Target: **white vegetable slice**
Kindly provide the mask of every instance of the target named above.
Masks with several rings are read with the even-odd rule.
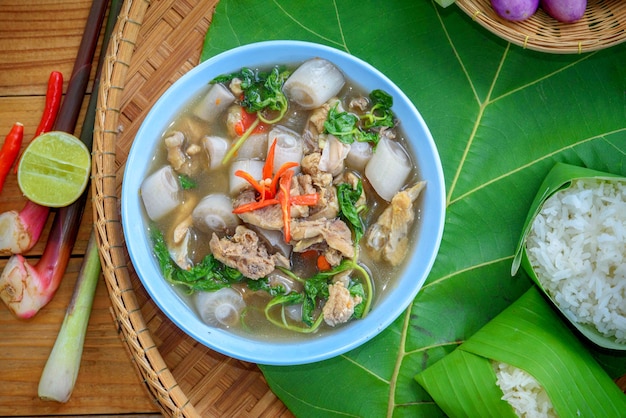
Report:
[[[368,162],[371,158],[373,154],[372,147],[369,142],[365,142],[355,141],[350,146],[350,150],[346,159],[347,164],[354,169],[362,172]]]
[[[241,313],[246,305],[241,294],[236,290],[230,287],[226,287],[213,292],[198,292],[195,296],[195,304],[202,320],[209,325],[229,327],[236,326],[239,321]]]
[[[366,165],[365,172],[366,177],[374,189],[380,197],[387,201],[391,201],[393,197],[405,184],[412,168],[411,160],[403,146],[398,142],[382,137],[379,142],[375,151],[372,157]]]
[[[202,142],[208,158],[209,164],[209,169],[212,170],[217,168],[221,166],[221,162],[227,151],[228,150],[229,142],[228,140],[222,137],[218,136],[207,136],[203,138]]]
[[[152,220],[157,220],[168,213],[176,207],[181,204],[182,195],[178,177],[170,165],[166,165],[156,171],[145,179],[140,187],[140,191],[148,217]]]
[[[321,58],[312,58],[299,66],[286,81],[284,85],[284,92],[289,98],[301,106],[306,109],[312,109],[320,106],[339,92],[345,83],[345,79],[341,71],[330,62]]]
[[[228,88],[219,83],[213,85],[209,90],[203,99],[199,101],[195,108],[193,109],[193,113],[198,117],[208,122],[212,122],[235,101],[235,97]]]
[[[276,141],[276,145],[274,155],[273,167],[275,172],[284,164],[288,162],[295,162],[299,164],[301,163],[303,156],[303,139],[299,134],[292,130],[281,125],[277,125],[269,132],[267,145],[268,151],[273,142]]]
[[[248,137],[244,143],[237,152],[237,159],[265,159],[267,154],[267,150],[268,132],[263,133],[253,134]]]
[[[237,176],[234,174],[238,169],[248,173],[256,180],[261,180],[263,175],[264,161],[258,160],[248,159],[246,160],[239,160],[233,161],[230,168],[229,183],[229,188],[231,196],[238,194],[246,187],[250,185],[247,180]]]
[[[233,232],[239,223],[239,217],[231,212],[233,209],[231,200],[227,195],[220,193],[215,193],[206,196],[197,204],[192,213],[193,225],[201,231],[209,233],[214,231],[222,233],[227,232]]]

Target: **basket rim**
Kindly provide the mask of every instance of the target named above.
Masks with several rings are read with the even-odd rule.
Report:
[[[492,8],[489,0],[457,0],[456,3],[459,8],[484,28],[503,39],[526,49],[555,54],[578,54],[606,49],[626,41],[626,2],[619,0],[589,0],[585,14],[579,21],[571,23],[560,23],[545,13],[541,8],[530,18],[520,22],[512,22],[499,17]]]
[[[158,350],[142,314],[131,280],[119,213],[118,208],[116,149],[116,141],[119,135],[118,123],[121,112],[121,100],[127,74],[141,27],[151,2],[147,0],[124,0],[107,49],[99,85],[92,155],[92,177],[91,186],[95,236],[98,244],[103,274],[112,306],[113,319],[142,383],[164,415],[173,416],[198,417],[198,413],[178,384]]]

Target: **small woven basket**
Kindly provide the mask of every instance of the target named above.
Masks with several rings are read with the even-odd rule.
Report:
[[[456,4],[466,13],[482,26],[496,35],[510,42],[529,49],[543,52],[559,54],[573,54],[594,51],[616,45],[626,40],[626,0],[589,0],[585,14],[580,20],[572,23],[562,23],[549,16],[540,7],[530,19],[519,22],[508,21],[498,16],[493,9],[489,0],[457,0]]]
[[[225,416],[254,417],[262,416],[287,417],[293,416],[285,406],[271,391],[257,366],[222,355],[198,343],[173,324],[153,302],[143,287],[131,263],[124,240],[119,210],[125,163],[135,135],[150,108],[167,88],[185,73],[198,64],[202,44],[218,0],[124,0],[116,25],[112,33],[101,75],[93,145],[92,190],[95,227],[104,277],[111,302],[111,310],[115,324],[149,396],[164,415],[176,417],[221,417]]]

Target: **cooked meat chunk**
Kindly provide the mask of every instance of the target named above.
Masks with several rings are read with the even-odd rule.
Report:
[[[168,161],[174,170],[179,173],[190,176],[197,172],[202,167],[201,148],[199,145],[188,142],[184,134],[179,131],[177,131],[166,137],[164,141],[167,151],[167,157]]]
[[[363,96],[359,96],[354,98],[350,100],[349,105],[350,109],[357,110],[363,112],[364,112],[368,109],[369,105],[369,101],[367,97]]]
[[[325,219],[317,220],[302,220],[292,221],[291,226],[291,234],[293,250],[297,252],[303,252],[309,249],[320,249],[325,250],[329,247],[340,252],[342,256],[349,258],[354,257],[354,250],[351,231],[347,225],[340,219],[335,219],[331,220]]]
[[[306,124],[302,137],[304,141],[304,152],[307,154],[320,151],[319,140],[319,135],[323,133],[324,129],[324,122],[326,121],[328,113],[331,107],[337,103],[338,98],[331,98],[330,100],[312,111]]]
[[[167,151],[167,157],[168,161],[174,170],[179,171],[184,168],[183,167],[187,160],[187,156],[183,149],[185,138],[182,132],[177,131],[164,139],[165,144]]]
[[[283,227],[283,221],[280,205],[270,205],[270,206],[239,214],[240,219],[244,222],[264,229],[273,230],[281,230]],[[236,208],[244,204],[253,202],[255,201],[256,193],[253,189],[246,189],[233,199],[233,207]]]
[[[366,246],[370,251],[370,255],[377,261],[382,259],[394,266],[399,265],[404,259],[407,251],[409,239],[408,232],[414,220],[414,215],[413,203],[418,197],[425,186],[425,182],[422,181],[408,189],[398,192],[392,199],[389,205],[379,217],[377,221],[369,227],[365,234]]]
[[[332,174],[324,172],[319,169],[319,162],[321,157],[321,153],[313,153],[304,157],[301,164],[302,178],[298,181],[305,182],[310,182],[312,187],[319,196],[319,200],[316,206],[310,207],[310,212],[309,219],[313,220],[324,218],[331,219],[336,217],[339,212],[339,207],[336,189],[333,184],[333,178]]]
[[[191,216],[188,216],[175,227],[173,231],[172,244],[169,245],[169,251],[171,256],[179,267],[182,269],[187,270],[191,267],[191,261],[189,257],[189,242],[191,238],[191,234],[192,220]]]
[[[283,224],[282,211],[280,205],[274,204],[255,210],[242,213],[238,215],[243,222],[263,229],[272,230],[279,230],[283,229]],[[256,192],[252,189],[246,189],[233,199],[233,207],[236,208],[244,204],[254,202],[256,198]],[[302,205],[291,205],[291,218],[304,218],[310,216],[309,207]],[[307,191],[306,186],[301,187],[298,180],[299,176],[295,176],[292,180],[292,185],[290,193],[293,196],[309,193],[315,193],[315,191]]]
[[[259,238],[255,232],[243,226],[237,226],[235,233],[232,237],[225,237],[220,239],[214,232],[210,241],[210,248],[215,258],[229,267],[235,268],[241,272],[244,276],[256,280],[264,277],[268,275],[275,269],[276,265],[285,267],[289,267],[289,261],[283,256],[279,254],[270,254],[265,246],[259,240]]]
[[[360,296],[352,296],[341,280],[328,286],[329,293],[329,297],[322,311],[325,322],[330,326],[335,326],[342,323],[348,322],[354,312],[354,308],[363,300]]]

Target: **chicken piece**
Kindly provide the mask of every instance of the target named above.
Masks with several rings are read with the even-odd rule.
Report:
[[[320,249],[325,250],[329,247],[340,252],[342,256],[349,258],[354,257],[354,245],[352,241],[352,234],[350,229],[342,220],[338,219],[329,220],[327,219],[321,219],[317,220],[303,220],[291,222],[291,242],[293,246],[293,250],[297,252],[303,252],[309,249]]]
[[[348,322],[353,314],[355,308],[363,299],[359,296],[352,296],[341,280],[328,286],[329,293],[329,297],[322,310],[324,320],[328,325],[333,327],[342,323]]]
[[[372,258],[377,261],[382,259],[388,262],[393,266],[399,265],[405,258],[409,242],[408,232],[414,220],[414,213],[413,204],[418,197],[425,186],[425,182],[422,181],[409,188],[396,193],[388,206],[379,217],[376,222],[369,227],[365,235],[365,244]]]
[[[241,272],[245,277],[255,280],[265,277],[273,271],[277,265],[285,267],[289,267],[289,261],[282,254],[269,254],[266,246],[259,241],[259,238],[255,232],[241,225],[236,228],[235,234],[231,238],[225,237],[221,239],[214,232],[209,244],[214,257],[219,261],[230,267],[235,268]]]
[[[263,208],[238,214],[241,220],[245,223],[269,230],[283,230],[283,220],[280,205],[271,205]],[[246,189],[233,198],[233,207],[236,208],[242,205],[256,201],[255,197],[257,193],[252,189]]]
[[[163,139],[167,150],[167,159],[170,164],[176,171],[180,171],[183,167],[187,160],[187,156],[183,150],[183,145],[185,140],[184,133],[178,131]]]
[[[313,152],[320,152],[320,147],[319,143],[320,136],[324,131],[324,124],[327,118],[329,111],[333,106],[338,105],[338,112],[344,111],[338,98],[334,97],[319,107],[311,111],[310,115],[305,125],[305,128],[302,135],[304,142],[304,151],[306,155]]]
[[[331,219],[336,217],[339,212],[339,207],[336,189],[333,185],[333,178],[332,174],[324,172],[319,169],[319,162],[321,157],[321,153],[312,153],[304,157],[301,164],[302,176],[301,182],[309,181],[319,196],[319,200],[317,205],[310,207],[310,212],[309,219],[314,220],[324,218]]]
[[[197,144],[189,143],[184,134],[180,131],[176,131],[171,135],[165,138],[164,141],[167,151],[167,157],[168,161],[174,170],[179,173],[184,175],[191,176],[199,170],[202,166],[201,152],[202,148]]]
[[[169,251],[172,258],[179,267],[184,270],[188,270],[193,266],[189,256],[189,242],[192,236],[191,226],[192,228],[192,217],[190,215],[175,227],[173,232],[172,243],[169,248]]]
[[[353,110],[357,110],[361,112],[365,112],[368,108],[370,103],[367,97],[363,96],[357,96],[359,97],[352,98],[349,103],[349,108]]]

